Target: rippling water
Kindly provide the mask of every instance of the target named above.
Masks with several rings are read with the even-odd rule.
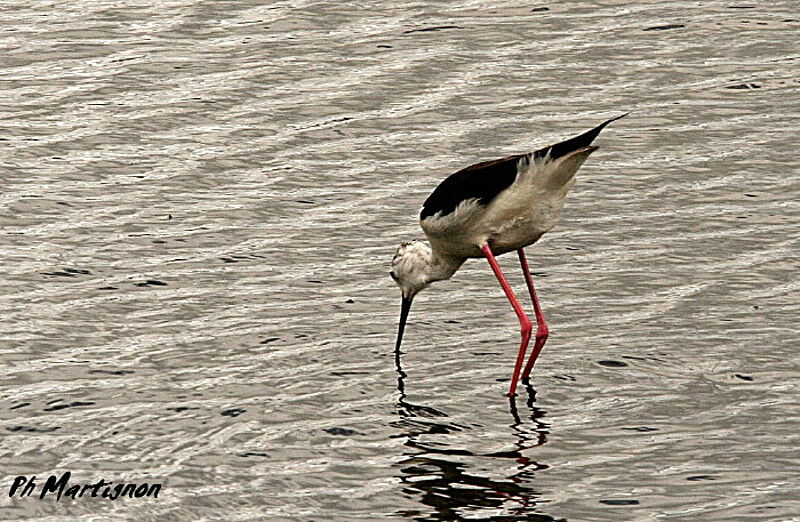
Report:
[[[2,372],[0,515],[9,519],[282,520],[413,518],[419,520],[799,520],[798,255],[800,210],[797,156],[800,104],[797,2],[541,3],[465,1],[362,4],[311,1],[52,2],[0,2],[0,269]],[[604,131],[568,202],[562,223],[528,252],[552,332],[529,387],[511,404],[504,397],[517,348],[517,322],[485,262],[470,260],[451,282],[437,284],[416,300],[400,361],[392,352],[399,297],[386,268],[398,241],[422,236],[415,217],[423,199],[447,174],[470,163],[547,145],[626,111],[633,113]],[[9,500],[6,489],[17,474],[45,476],[65,471],[84,483],[100,480],[165,483],[159,499]],[[518,289],[525,288],[512,255],[500,259]]]

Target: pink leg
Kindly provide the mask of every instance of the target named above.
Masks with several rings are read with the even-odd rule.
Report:
[[[523,249],[518,249],[519,258],[533,304],[537,323],[537,329],[534,346],[529,359],[522,374],[522,379],[527,379],[539,354],[548,338],[549,330],[547,325],[537,297],[525,254]]]
[[[502,272],[488,244],[480,248],[486,257],[495,275],[500,283],[520,322],[521,334],[521,343],[512,378],[508,395],[514,396],[528,344],[531,336],[532,324],[529,320]]]

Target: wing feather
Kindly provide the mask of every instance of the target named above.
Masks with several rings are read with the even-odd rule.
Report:
[[[420,216],[421,221],[440,212],[440,216],[451,214],[463,201],[476,200],[482,205],[486,205],[501,192],[513,184],[517,176],[519,160],[531,156],[527,154],[519,154],[495,160],[481,162],[463,169],[449,176],[433,191],[423,204]]]

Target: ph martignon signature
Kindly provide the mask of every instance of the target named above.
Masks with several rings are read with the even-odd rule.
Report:
[[[58,502],[63,496],[75,499],[86,496],[102,498],[112,500],[127,496],[129,498],[152,497],[157,498],[162,487],[161,483],[116,483],[102,479],[94,483],[86,484],[70,484],[71,472],[66,471],[59,477],[51,474],[43,484],[37,483],[35,475],[30,477],[20,475],[15,478],[9,490],[8,496],[13,498],[18,493],[17,497],[22,498],[30,496],[38,490],[38,498],[43,499],[48,495],[55,495]]]

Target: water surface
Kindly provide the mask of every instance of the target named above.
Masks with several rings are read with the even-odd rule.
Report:
[[[3,492],[17,474],[44,476],[69,470],[78,481],[164,482],[159,499],[0,500],[0,515],[6,519],[265,520],[299,519],[684,520],[790,520],[800,512],[798,476],[798,199],[798,15],[795,3],[604,2],[564,4],[470,1],[361,4],[309,1],[36,2],[28,0],[0,5],[0,212],[1,458]],[[415,301],[400,361],[392,351],[400,296],[386,272],[396,244],[422,235],[415,217],[424,198],[448,173],[474,162],[542,147],[628,110],[633,114],[604,130],[568,201],[561,225],[527,251],[552,333],[530,383],[512,404],[503,397],[516,353],[518,325],[487,265],[471,259],[450,282],[436,284]],[[513,255],[499,262],[522,295],[525,288]]]

